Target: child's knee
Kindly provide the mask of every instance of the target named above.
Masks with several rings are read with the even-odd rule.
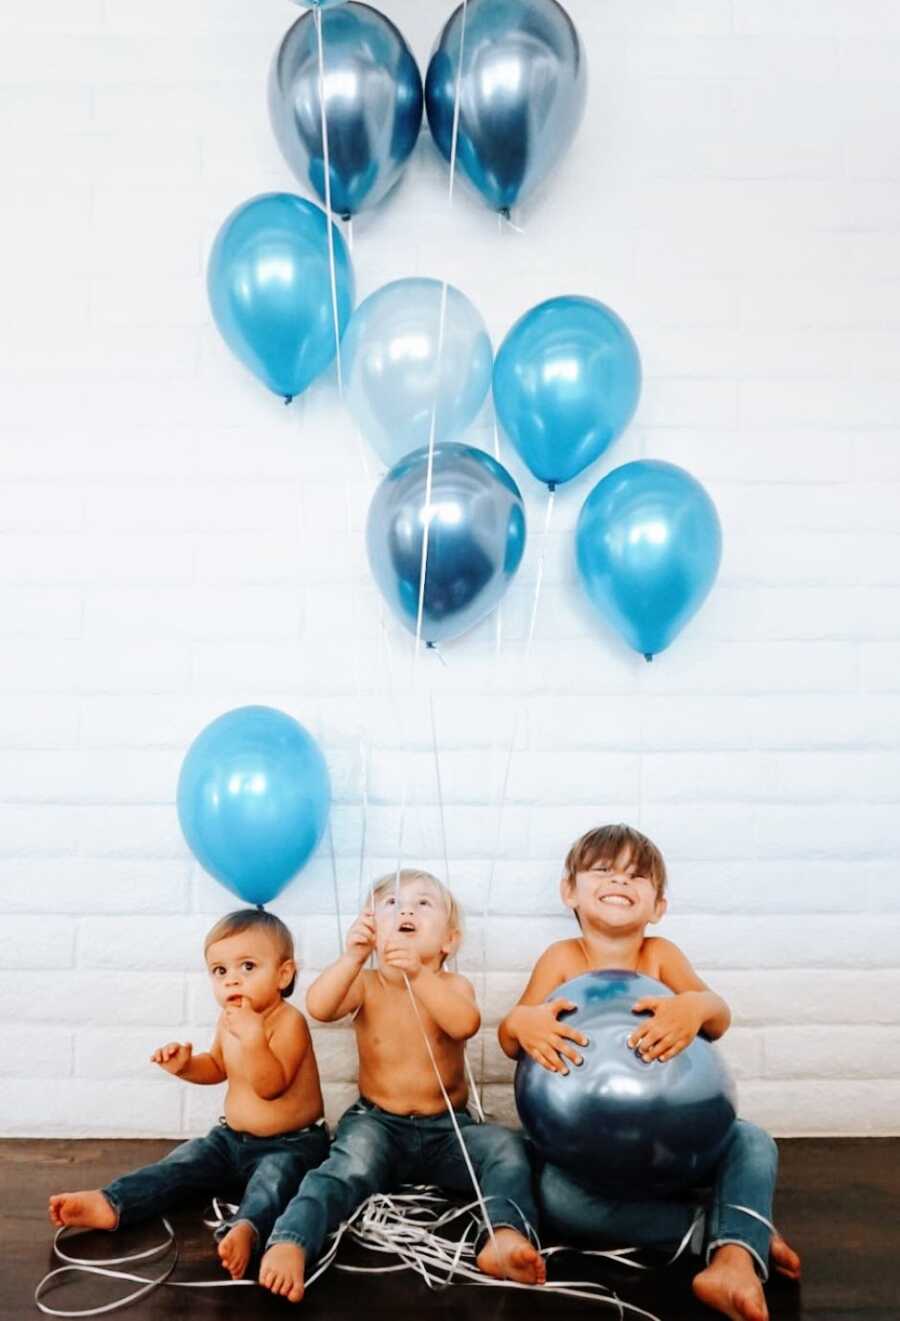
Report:
[[[740,1143],[742,1148],[749,1155],[761,1163],[772,1164],[777,1167],[779,1155],[777,1145],[769,1133],[760,1127],[746,1120],[738,1119],[735,1123],[734,1140]]]

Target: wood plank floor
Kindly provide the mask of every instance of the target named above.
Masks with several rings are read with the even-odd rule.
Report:
[[[801,1288],[775,1277],[768,1290],[772,1321],[900,1321],[900,1138],[781,1141],[781,1171],[776,1216],[780,1229],[804,1257],[804,1277]],[[171,1142],[7,1140],[0,1142],[0,1227],[3,1267],[0,1277],[0,1321],[17,1321],[37,1313],[31,1297],[37,1281],[53,1265],[45,1203],[51,1191],[101,1186],[113,1176],[158,1158],[173,1146]],[[617,1309],[529,1292],[461,1286],[433,1293],[408,1273],[373,1278],[331,1270],[309,1293],[300,1310],[308,1321],[355,1321],[363,1311],[371,1321],[419,1321],[426,1310],[430,1321],[548,1321],[552,1318],[618,1317]],[[196,1321],[231,1321],[292,1315],[291,1306],[259,1289],[183,1290],[164,1288],[124,1312],[133,1321],[165,1321],[190,1315]],[[623,1298],[669,1321],[708,1321],[715,1315],[693,1302],[689,1273],[676,1268],[640,1280],[595,1271],[593,1275],[616,1288]],[[173,1215],[181,1252],[176,1279],[209,1279],[219,1274],[208,1231],[201,1226],[199,1205]],[[83,1278],[47,1298],[52,1306],[74,1310],[104,1303],[126,1291],[121,1284]],[[133,1250],[156,1241],[159,1225],[117,1237],[115,1251]],[[78,1246],[82,1254],[112,1255],[108,1236],[95,1235]],[[585,1278],[584,1262],[568,1259],[566,1267]]]

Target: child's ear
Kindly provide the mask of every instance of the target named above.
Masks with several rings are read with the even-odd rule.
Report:
[[[460,946],[461,940],[461,933],[457,930],[451,929],[448,935],[448,939],[442,944],[442,951],[447,959],[454,956]]]
[[[665,914],[668,906],[666,898],[662,897],[657,900],[653,916],[649,919],[651,925],[659,922]]]
[[[560,881],[560,893],[562,901],[568,908],[574,911],[576,907],[575,896],[575,887],[568,875],[564,874]]]
[[[280,966],[278,974],[278,986],[280,990],[284,990],[296,975],[298,970],[295,960],[284,960]]]

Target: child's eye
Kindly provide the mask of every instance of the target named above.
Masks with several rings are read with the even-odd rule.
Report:
[[[221,965],[217,965],[210,969],[211,975],[215,977],[219,977],[224,974],[225,970]]]
[[[245,973],[249,973],[253,971],[256,965],[251,961],[247,960],[242,963],[242,969]]]
[[[419,902],[425,906],[430,906],[431,900],[426,897],[422,897]]]

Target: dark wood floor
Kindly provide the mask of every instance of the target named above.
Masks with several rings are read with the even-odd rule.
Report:
[[[900,1139],[798,1140],[780,1143],[782,1162],[776,1217],[780,1229],[804,1257],[804,1278],[801,1288],[774,1277],[768,1291],[772,1321],[900,1321]],[[17,1321],[36,1312],[31,1296],[38,1280],[53,1265],[45,1203],[50,1192],[100,1186],[116,1174],[158,1158],[173,1144],[157,1142],[7,1140],[0,1143],[0,1227],[3,1267],[0,1279],[0,1321]],[[617,1310],[541,1294],[458,1286],[435,1294],[409,1274],[369,1277],[331,1270],[310,1292],[301,1309],[307,1321],[349,1321],[363,1310],[374,1320],[420,1321],[424,1310],[436,1321],[508,1321],[617,1316]],[[165,1321],[190,1315],[196,1321],[231,1321],[292,1315],[289,1305],[259,1289],[181,1290],[165,1288],[128,1309],[131,1321]],[[669,1321],[708,1321],[714,1315],[692,1301],[689,1273],[676,1268],[633,1282],[630,1276],[594,1275],[617,1289],[625,1299]],[[176,1279],[204,1279],[218,1275],[211,1240],[194,1207],[172,1216],[182,1251]],[[54,1307],[73,1310],[98,1305],[128,1291],[124,1285],[84,1277],[46,1299]],[[159,1225],[117,1237],[123,1252],[154,1243]],[[81,1254],[110,1255],[110,1238],[99,1234],[78,1244]],[[583,1258],[577,1264],[579,1278],[586,1276]]]

